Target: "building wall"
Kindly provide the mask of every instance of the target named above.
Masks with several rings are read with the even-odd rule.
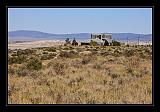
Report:
[[[99,43],[103,43],[104,41],[100,39],[106,39],[110,44],[112,41],[112,36],[109,34],[92,34],[91,37],[91,39]],[[102,36],[105,35],[104,37]],[[100,37],[100,38],[99,39],[99,37]]]

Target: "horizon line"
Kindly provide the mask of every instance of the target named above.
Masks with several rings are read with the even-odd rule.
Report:
[[[107,33],[105,32],[97,32],[99,33],[95,32],[84,32],[70,33],[54,33],[41,31],[35,30],[15,30],[13,31],[8,31],[9,34],[9,32],[22,31],[32,31],[44,33],[53,34],[74,34],[87,33],[98,33],[96,34],[101,33]],[[148,34],[143,33],[139,33],[127,32],[115,32],[118,33],[128,33],[135,34],[139,34],[148,35],[153,33],[146,33]],[[108,32],[111,33],[115,33],[113,32]]]

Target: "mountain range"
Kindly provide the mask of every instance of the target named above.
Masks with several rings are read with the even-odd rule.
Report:
[[[63,40],[63,41],[67,38],[69,38],[71,41],[74,37],[77,40],[89,40],[91,35],[91,33],[82,33],[66,34],[55,34],[42,32],[38,31],[23,30],[20,30],[16,31],[12,31],[8,32],[8,41],[24,41],[41,40]],[[119,41],[127,41],[127,37],[128,39],[128,41],[138,41],[138,36],[139,38],[139,40],[145,42],[152,41],[152,34],[142,34],[126,33],[108,33],[111,34],[113,39]]]

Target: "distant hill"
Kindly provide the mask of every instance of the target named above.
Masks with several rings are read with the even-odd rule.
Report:
[[[31,40],[29,41],[34,40],[51,40],[49,39],[58,40],[65,40],[67,37],[71,39],[76,38],[76,40],[86,40],[90,39],[90,35],[92,34],[88,33],[83,33],[67,34],[56,34],[46,33],[38,31],[21,30],[17,30],[19,31],[14,31],[8,32],[8,40],[11,41],[26,41]],[[128,36],[128,40],[131,41],[136,41],[138,40],[138,36],[140,36],[140,41],[144,41],[149,42],[147,41],[152,41],[152,34],[142,34],[126,33],[109,33],[112,34],[112,38],[115,40],[120,41],[126,41]]]
[[[147,41],[152,41],[152,34],[141,34],[127,33],[111,33],[113,38],[113,39],[121,41],[127,41],[127,37],[128,37],[128,41],[138,41],[138,36],[140,41],[144,41],[149,42]]]

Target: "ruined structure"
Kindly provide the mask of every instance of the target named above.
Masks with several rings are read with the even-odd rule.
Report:
[[[103,34],[91,34],[91,40],[95,41],[100,45],[105,45],[103,44],[108,43],[110,46],[112,43],[112,35],[111,34],[107,34],[101,33]]]

